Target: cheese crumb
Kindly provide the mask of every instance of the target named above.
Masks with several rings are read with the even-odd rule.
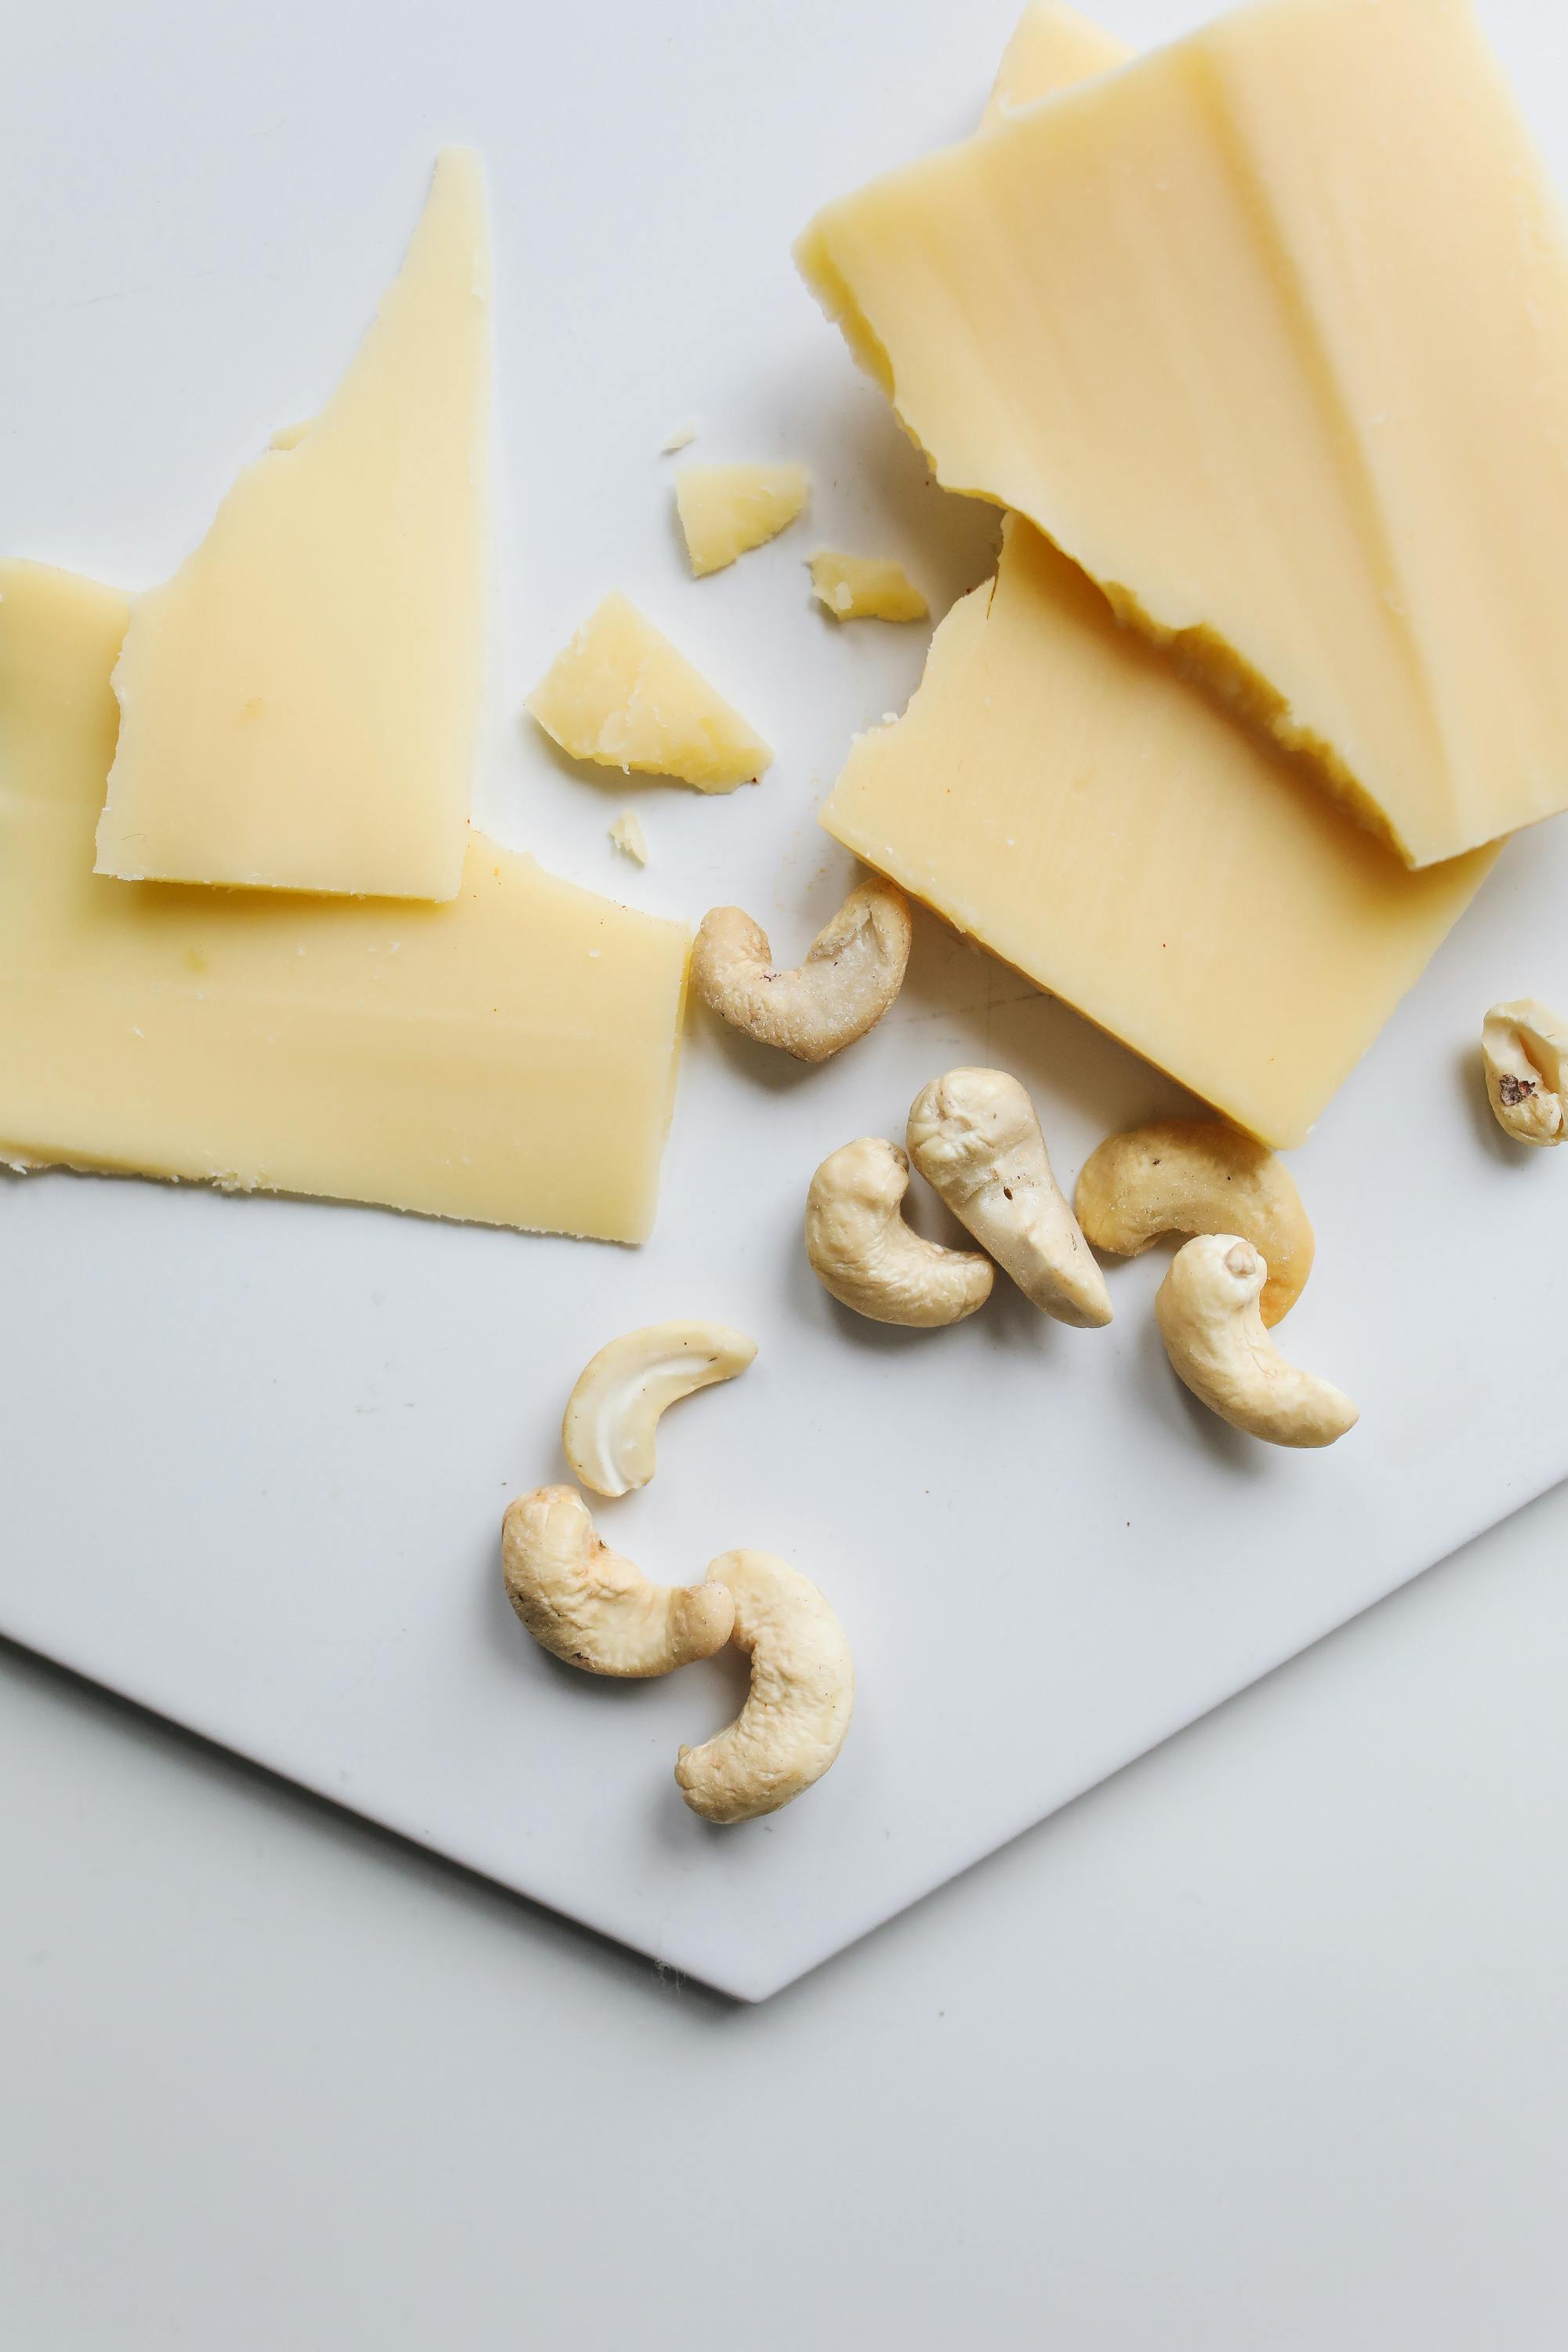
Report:
[[[647,866],[648,851],[645,832],[637,814],[630,808],[620,813],[609,828],[609,837],[617,848],[640,866]]]
[[[918,621],[929,617],[929,603],[895,560],[859,557],[821,549],[809,559],[814,593],[827,612],[839,620],[871,617],[898,622]]]

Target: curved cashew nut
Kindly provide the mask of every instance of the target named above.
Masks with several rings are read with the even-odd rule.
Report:
[[[1283,1162],[1257,1140],[1215,1120],[1169,1119],[1108,1139],[1091,1154],[1079,1179],[1074,1203],[1083,1232],[1094,1246],[1124,1257],[1140,1255],[1163,1234],[1241,1234],[1268,1261],[1268,1277],[1260,1300],[1262,1321],[1271,1327],[1281,1320],[1302,1292],[1313,1263],[1314,1236],[1294,1181]]]
[[[984,1256],[944,1247],[916,1234],[904,1221],[900,1209],[910,1181],[906,1154],[881,1138],[865,1138],[840,1148],[817,1168],[810,1188],[805,1223],[807,1257],[822,1283],[839,1302],[875,1321],[920,1328],[939,1328],[961,1320],[983,1305],[993,1288],[994,1268]]]
[[[658,1419],[669,1406],[704,1387],[730,1380],[748,1367],[756,1355],[756,1343],[731,1327],[698,1321],[672,1321],[636,1330],[608,1343],[595,1354],[575,1382],[563,1422],[563,1447],[574,1477],[597,1494],[613,1498],[646,1486],[656,1473],[655,1437]]]
[[[1525,998],[1494,1005],[1486,1017],[1482,1034],[1482,1053],[1489,1098],[1500,1124],[1513,1139],[1531,1145],[1551,1146],[1568,1140],[1568,1022],[1538,1001]]]
[[[504,1514],[502,1545],[504,1583],[513,1608],[536,1642],[557,1657],[588,1672],[625,1678],[649,1678],[714,1653],[731,1637],[734,1603],[717,1581],[691,1588],[656,1585],[596,1538],[587,1507],[574,1487],[555,1485],[514,1500]]]
[[[1329,1383],[1285,1361],[1266,1333],[1258,1304],[1267,1278],[1267,1264],[1249,1242],[1235,1234],[1194,1238],[1178,1252],[1155,1299],[1157,1318],[1172,1365],[1184,1384],[1207,1406],[1234,1427],[1279,1445],[1308,1449],[1330,1445],[1354,1425],[1360,1414],[1349,1398]]]
[[[961,1067],[929,1084],[911,1106],[908,1126],[910,1157],[955,1214],[1037,1307],[1057,1319],[1079,1328],[1101,1328],[1110,1322],[1112,1311],[1105,1280],[1054,1178],[1038,1119],[1027,1092],[1015,1077],[996,1070]]]
[[[772,968],[769,937],[746,913],[735,907],[714,908],[705,916],[697,935],[691,965],[693,983],[710,1007],[731,1025],[807,1063],[822,1062],[869,1031],[892,1004],[902,984],[913,934],[908,901],[897,886],[875,877],[855,890],[814,940],[801,966],[786,971]]]
[[[680,1748],[674,1775],[688,1805],[708,1821],[729,1824],[776,1811],[820,1778],[837,1759],[848,1727],[854,1701],[854,1668],[848,1643],[831,1605],[810,1580],[782,1560],[761,1550],[736,1550],[712,1561],[708,1579],[733,1594],[735,1646],[751,1658],[751,1689],[741,1713],[732,1723],[700,1748]]]

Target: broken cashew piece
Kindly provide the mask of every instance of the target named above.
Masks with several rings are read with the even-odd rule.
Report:
[[[733,1595],[733,1643],[751,1659],[751,1689],[740,1714],[731,1725],[699,1748],[680,1748],[674,1775],[689,1807],[710,1822],[735,1823],[776,1811],[821,1778],[837,1758],[848,1727],[854,1701],[854,1661],[838,1619],[820,1591],[800,1572],[769,1553],[745,1549],[722,1555],[709,1566],[710,1584]]]
[[[1194,1238],[1178,1252],[1156,1297],[1156,1315],[1170,1360],[1182,1381],[1211,1410],[1236,1428],[1277,1445],[1316,1449],[1334,1443],[1358,1422],[1358,1408],[1337,1388],[1284,1360],[1265,1330],[1258,1305],[1268,1272],[1266,1262],[1250,1242],[1235,1234]]]
[[[917,1328],[943,1328],[976,1311],[993,1289],[994,1270],[987,1257],[947,1248],[918,1235],[904,1222],[900,1207],[910,1181],[906,1153],[881,1138],[864,1138],[838,1149],[819,1166],[811,1182],[806,1211],[805,1244],[809,1262],[826,1289],[842,1304],[875,1321]]]
[[[1283,1162],[1262,1144],[1217,1120],[1169,1119],[1107,1139],[1091,1155],[1079,1178],[1074,1205],[1084,1234],[1094,1246],[1121,1256],[1137,1256],[1163,1234],[1238,1234],[1250,1242],[1268,1262],[1268,1276],[1259,1305],[1265,1327],[1279,1323],[1300,1296],[1313,1265],[1314,1235],[1294,1181]]]
[[[1553,1146],[1568,1140],[1568,1021],[1536,1000],[1523,999],[1496,1004],[1486,1016],[1482,1034],[1482,1055],[1489,1102],[1500,1124],[1513,1139],[1533,1146]]]
[[[596,1353],[575,1382],[563,1422],[563,1447],[574,1477],[597,1494],[613,1498],[647,1486],[656,1472],[656,1426],[668,1407],[707,1386],[730,1380],[747,1368],[756,1355],[756,1343],[740,1331],[718,1323],[671,1321],[631,1332],[608,1343]]]
[[[915,1164],[955,1214],[1034,1304],[1054,1318],[1079,1328],[1101,1328],[1111,1321],[1112,1309],[1104,1278],[1053,1175],[1038,1118],[1026,1088],[1006,1072],[961,1067],[927,1085],[911,1107],[908,1126],[909,1151]]]
[[[557,1657],[587,1672],[624,1678],[647,1678],[715,1654],[731,1636],[734,1602],[717,1581],[690,1588],[658,1586],[598,1539],[587,1507],[574,1487],[554,1485],[516,1499],[505,1512],[502,1540],[503,1575],[510,1603],[535,1641]]]
[[[868,1033],[894,1003],[903,982],[913,932],[908,901],[898,887],[876,877],[855,889],[813,942],[801,966],[784,971],[772,967],[769,937],[743,910],[731,906],[710,910],[699,929],[692,959],[692,982],[709,1006],[730,1024],[805,1062],[820,1063]]]

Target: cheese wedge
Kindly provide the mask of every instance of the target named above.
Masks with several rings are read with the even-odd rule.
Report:
[[[268,453],[242,472],[201,544],[170,582],[136,600],[115,680],[123,719],[96,846],[101,874],[310,891],[450,899],[463,873],[485,656],[491,320],[488,232],[480,166],[469,152],[442,154],[405,265],[342,381],[316,418],[277,434]]]
[[[525,705],[539,725],[573,757],[623,770],[671,777],[714,793],[756,779],[771,763],[773,753],[739,714],[624,595],[612,592],[576,632]]]
[[[1489,848],[1415,876],[1332,805],[1288,757],[1258,741],[1181,678],[1156,647],[1117,624],[1100,590],[1018,518],[1009,518],[997,578],[963,599],[938,627],[921,684],[902,719],[859,738],[821,817],[834,837],[1039,985],[1066,1001],[1270,1146],[1298,1145],[1479,887],[1496,854]]]
[[[948,485],[1018,508],[1105,585],[1120,613],[1246,704],[1415,866],[1449,856],[1568,805],[1568,605],[1561,588],[1568,525],[1568,247],[1551,188],[1466,0],[1258,0],[1185,40],[999,122],[991,134],[892,174],[821,214],[798,247],[801,266]]]
[[[1123,63],[1135,52],[1127,45],[1062,0],[1028,0],[1005,49],[980,127],[988,131],[1022,108]]]
[[[822,550],[809,560],[814,593],[826,610],[837,620],[877,618],[895,622],[919,621],[929,617],[929,603],[894,559],[868,558]]]
[[[732,564],[740,555],[771,541],[798,517],[809,497],[809,478],[803,466],[746,463],[685,465],[676,475],[676,495],[678,513],[694,576],[703,576]]]
[[[37,565],[0,564],[0,1157],[16,1166],[70,1165],[364,1202],[473,1221],[636,1242],[651,1230],[678,1054],[689,937],[682,927],[632,912],[564,883],[473,833],[458,896],[451,906],[396,905],[121,882],[90,873],[91,842],[118,724],[110,675],[127,623],[126,599],[108,588]]]

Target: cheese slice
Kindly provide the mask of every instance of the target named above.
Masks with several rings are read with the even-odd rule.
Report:
[[[115,680],[124,715],[96,846],[101,874],[322,892],[452,898],[463,871],[485,656],[491,320],[488,233],[481,171],[469,152],[442,154],[405,265],[342,381],[316,418],[277,434],[269,451],[240,474],[203,542],[168,583],[136,600]]]
[[[700,577],[731,565],[741,555],[772,540],[798,517],[809,497],[809,478],[804,467],[789,464],[726,463],[684,466],[676,476],[677,509],[693,573]]]
[[[921,684],[902,719],[859,738],[821,817],[834,837],[1041,986],[1068,1003],[1270,1146],[1298,1145],[1479,887],[1496,854],[1489,848],[1415,876],[1333,806],[1289,758],[1255,739],[1183,679],[1156,648],[1117,624],[1100,590],[1018,518],[1008,519],[997,578],[964,598],[938,627]]]
[[[896,561],[821,551],[809,559],[814,594],[835,619],[877,618],[895,622],[919,621],[929,617],[929,603]]]
[[[1551,188],[1466,0],[1258,0],[1185,40],[998,122],[992,134],[892,174],[822,213],[798,248],[804,272],[885,385],[945,485],[1016,506],[1101,583],[1121,614],[1247,706],[1415,866],[1447,857],[1568,804],[1568,603],[1561,590],[1568,523],[1568,246]]]
[[[531,715],[570,756],[595,763],[678,779],[706,792],[721,793],[755,779],[771,764],[773,752],[734,709],[623,594],[612,592],[574,635],[526,703]]]
[[[90,873],[91,841],[118,723],[110,676],[126,627],[126,599],[108,588],[37,565],[0,564],[0,1156],[15,1166],[69,1165],[387,1204],[453,1218],[636,1242],[650,1232],[676,1069],[688,945],[683,927],[635,913],[558,880],[473,833],[458,896],[450,906],[364,902],[124,883]]]
[[[1005,49],[981,123],[982,130],[991,129],[1022,108],[1125,62],[1135,52],[1127,45],[1062,0],[1028,0]]]

